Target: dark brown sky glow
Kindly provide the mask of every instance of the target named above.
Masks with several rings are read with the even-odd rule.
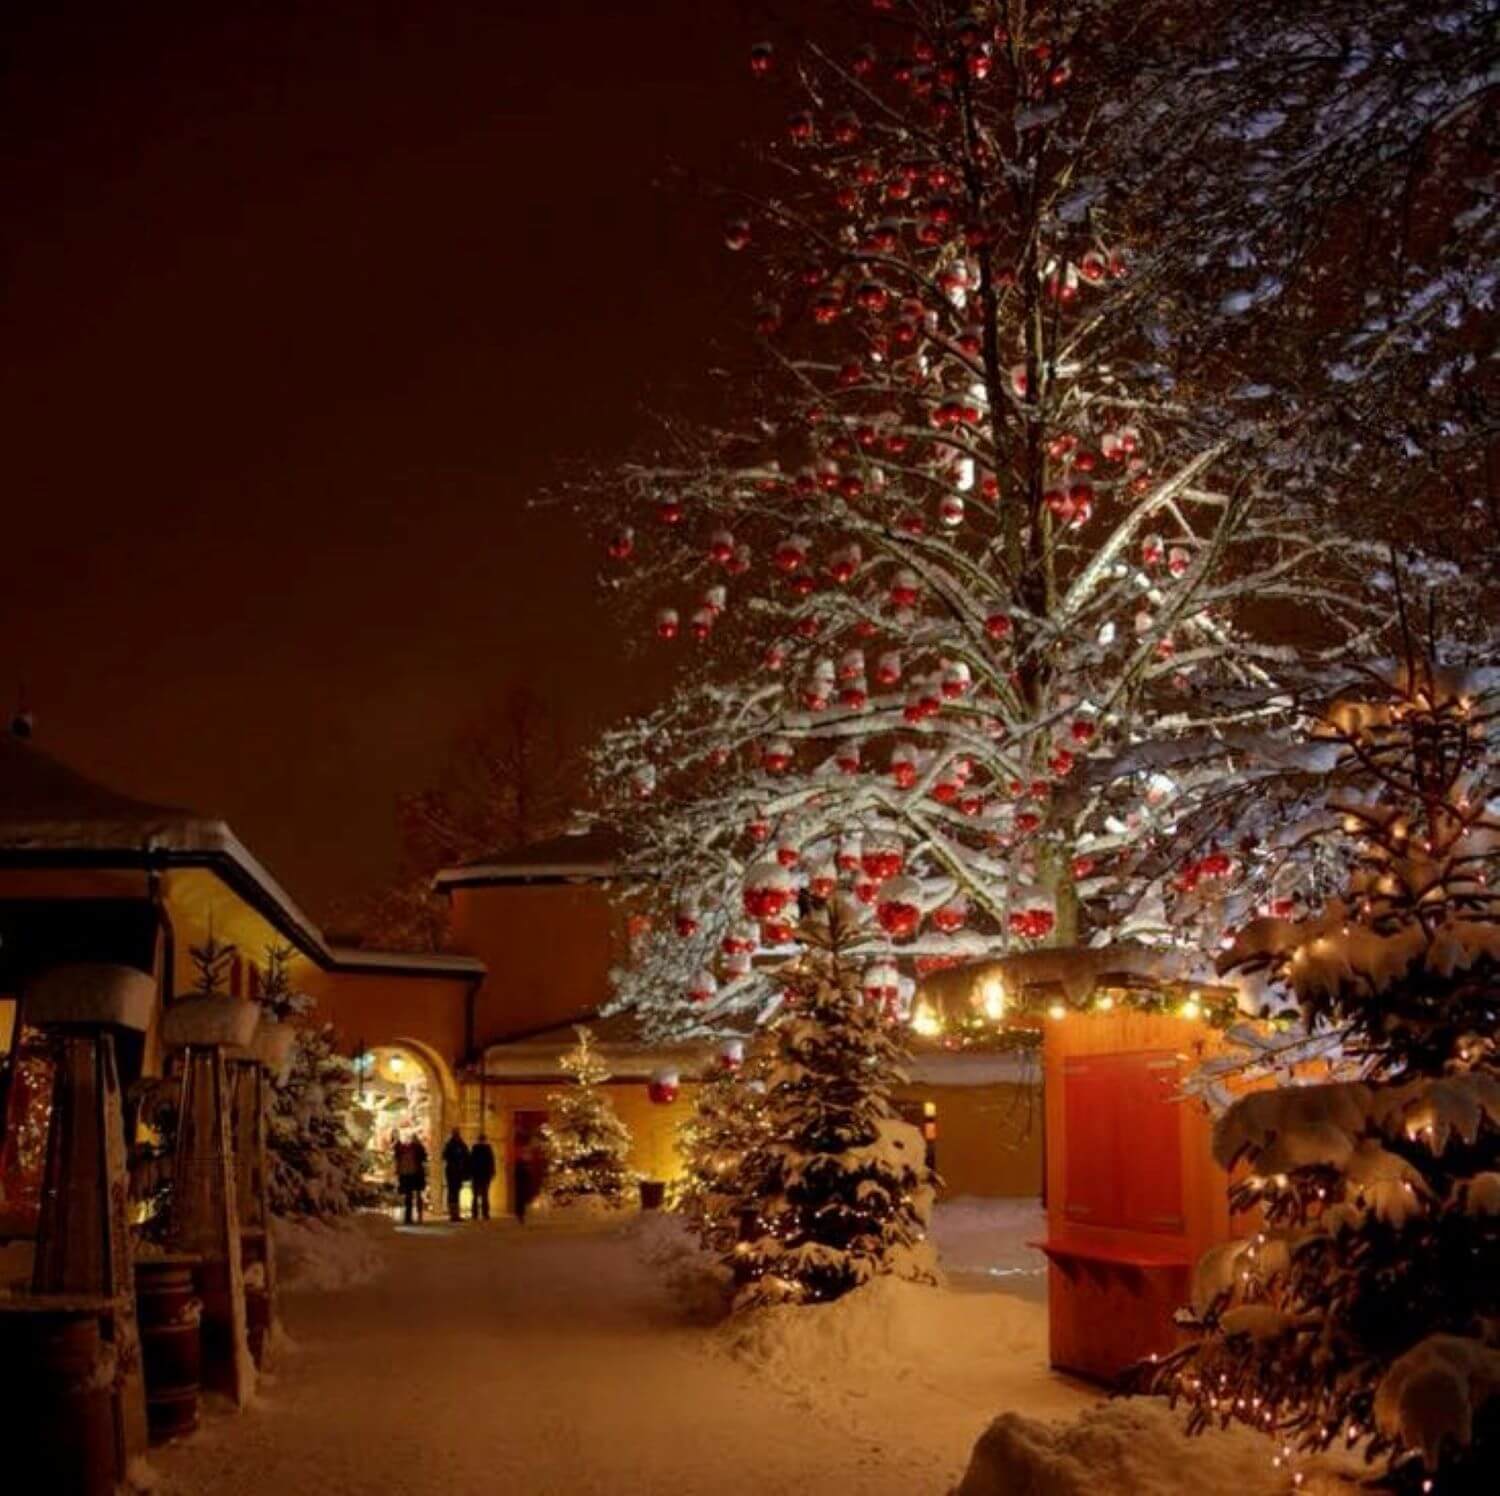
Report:
[[[568,700],[584,729],[629,700],[590,545],[561,516],[526,512],[526,498],[577,461],[621,455],[641,428],[642,405],[673,404],[707,359],[701,333],[735,297],[720,284],[714,214],[652,184],[669,160],[717,177],[746,129],[745,27],[735,5],[682,0],[543,5],[365,0],[129,6],[93,3],[7,6],[3,25],[0,431],[5,523],[0,535],[0,706],[25,682],[42,745],[128,792],[221,812],[309,906],[380,880],[392,861],[391,796],[422,783],[465,714],[516,674]]]

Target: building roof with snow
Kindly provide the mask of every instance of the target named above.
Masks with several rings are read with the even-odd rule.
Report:
[[[601,826],[580,827],[548,840],[485,856],[437,872],[433,885],[440,890],[512,884],[607,881],[620,875],[624,848],[619,835]]]
[[[0,735],[0,867],[140,870],[148,875],[193,867],[210,871],[272,925],[289,943],[326,970],[482,977],[485,965],[472,957],[353,950],[334,945],[221,818],[179,807],[158,805],[124,796],[82,775],[15,732]]]

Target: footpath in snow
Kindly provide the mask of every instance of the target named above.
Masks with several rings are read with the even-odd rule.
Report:
[[[210,1410],[199,1433],[151,1456],[162,1496],[493,1496],[621,1496],[626,1493],[720,1496],[794,1491],[845,1496],[939,1496],[960,1484],[976,1440],[998,1414],[1010,1414],[963,1486],[964,1496],[1097,1496],[1100,1491],[1248,1496],[1275,1490],[1262,1440],[1221,1436],[1187,1445],[1164,1410],[1152,1404],[1103,1405],[1095,1392],[1051,1375],[1045,1364],[1044,1278],[1021,1238],[1038,1224],[1029,1210],[961,1202],[945,1208],[936,1233],[953,1275],[944,1291],[883,1282],[830,1307],[783,1309],[714,1326],[661,1263],[677,1224],[660,1219],[598,1234],[524,1229],[509,1221],[402,1229],[368,1221],[331,1252],[306,1233],[283,1250],[289,1278],[320,1285],[284,1295],[291,1342],[251,1409],[238,1417]]]

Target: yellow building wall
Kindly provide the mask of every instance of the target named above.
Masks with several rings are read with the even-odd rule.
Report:
[[[1040,1096],[1034,1087],[993,1085],[980,1087],[908,1087],[896,1098],[903,1102],[932,1102],[937,1108],[937,1166],[943,1181],[941,1196],[1037,1197],[1041,1192],[1043,1169]],[[631,1167],[648,1179],[670,1182],[682,1173],[675,1140],[677,1128],[691,1114],[695,1086],[684,1083],[676,1100],[668,1105],[651,1103],[641,1082],[620,1082],[605,1086],[613,1106],[632,1134]],[[483,1087],[485,1107],[481,1123],[479,1085],[464,1085],[461,1111],[465,1140],[472,1141],[482,1127],[495,1147],[501,1173],[492,1191],[491,1208],[496,1214],[512,1210],[512,1144],[516,1111],[547,1111],[548,1097],[559,1089],[556,1083],[493,1084]]]
[[[499,1173],[491,1191],[491,1210],[495,1215],[512,1212],[514,1115],[519,1111],[547,1111],[548,1097],[559,1089],[559,1083],[463,1085],[463,1136],[471,1143],[482,1128],[495,1148]],[[621,1082],[604,1086],[614,1108],[631,1133],[632,1146],[629,1158],[631,1167],[647,1179],[669,1182],[682,1173],[675,1143],[676,1128],[692,1113],[695,1086],[684,1083],[677,1098],[670,1104],[651,1103],[642,1081]],[[485,1103],[481,1121],[481,1089]]]
[[[596,1011],[612,995],[607,973],[627,956],[623,920],[607,889],[593,884],[544,884],[457,888],[452,891],[452,948],[485,961],[488,974],[477,996],[476,1041],[480,1047],[503,1038],[563,1024]]]
[[[1043,1120],[1040,1088],[1010,1084],[965,1087],[912,1085],[896,1092],[898,1103],[929,1103],[936,1108],[936,1167],[942,1181],[940,1199],[964,1196],[1011,1197],[1040,1197],[1043,1179]]]

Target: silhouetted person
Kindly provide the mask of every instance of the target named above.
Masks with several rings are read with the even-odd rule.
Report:
[[[496,1170],[495,1154],[485,1135],[482,1131],[469,1152],[469,1166],[472,1189],[471,1214],[473,1220],[490,1219],[489,1192]]]
[[[421,1222],[424,1218],[427,1153],[419,1138],[400,1138],[395,1147],[395,1164],[398,1186],[402,1197],[405,1223]]]
[[[443,1149],[442,1155],[450,1221],[460,1221],[460,1198],[462,1186],[469,1176],[470,1164],[470,1150],[463,1141],[458,1128],[454,1127]]]

